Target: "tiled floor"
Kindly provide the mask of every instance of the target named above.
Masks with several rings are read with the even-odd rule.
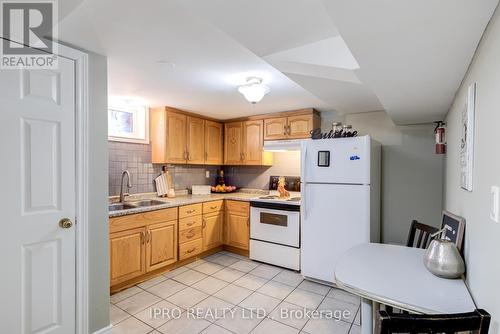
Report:
[[[172,334],[298,334],[347,334],[360,333],[359,318],[360,301],[358,297],[334,288],[303,280],[301,275],[291,271],[251,261],[247,258],[227,252],[220,252],[118,293],[111,297],[110,313],[113,326],[113,334]]]

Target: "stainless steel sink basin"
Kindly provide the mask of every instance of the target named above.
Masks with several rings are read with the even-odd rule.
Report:
[[[136,206],[137,207],[144,207],[153,206],[165,204],[167,203],[162,201],[156,200],[141,200],[143,201],[139,201],[131,202],[131,204]]]
[[[128,209],[135,208],[138,206],[130,203],[114,203],[116,204],[111,204],[108,206],[108,210],[111,211],[116,211]]]

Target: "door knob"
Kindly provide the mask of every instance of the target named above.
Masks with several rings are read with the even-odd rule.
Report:
[[[66,228],[64,229],[71,228],[73,226],[73,222],[68,218],[63,218],[59,221],[59,226],[62,228]]]

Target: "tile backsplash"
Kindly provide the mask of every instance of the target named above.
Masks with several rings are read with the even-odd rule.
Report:
[[[156,192],[154,180],[161,172],[163,164],[151,164],[151,146],[147,144],[142,144],[108,141],[109,157],[109,196],[119,195],[121,183],[121,175],[124,170],[128,170],[131,175],[132,188],[127,192],[134,193]],[[175,189],[184,189],[191,188],[191,185],[195,184],[199,185],[215,183],[215,179],[218,168],[217,166],[168,165],[168,169],[172,176]],[[208,170],[211,176],[207,179],[204,174]],[[125,187],[124,191],[127,191]]]
[[[162,164],[151,164],[151,145],[108,141],[109,154],[109,196],[119,195],[120,189],[121,175],[124,170],[130,171],[132,187],[128,192],[133,193],[156,192],[154,180],[161,172]],[[223,166],[226,173],[226,182],[237,187],[260,189],[268,189],[270,175],[300,176],[300,152],[281,152],[275,154],[273,167],[249,166]],[[172,176],[175,189],[189,189],[191,185],[214,184],[219,166],[168,165],[168,169]],[[205,174],[208,169],[210,177],[206,178]]]

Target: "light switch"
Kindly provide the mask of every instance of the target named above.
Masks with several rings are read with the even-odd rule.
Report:
[[[206,170],[205,174],[206,178],[210,178],[210,171],[208,170]]]
[[[490,190],[491,198],[491,202],[490,219],[497,223],[499,223],[499,212],[500,202],[499,204],[500,196],[500,188],[497,186],[491,186]]]

